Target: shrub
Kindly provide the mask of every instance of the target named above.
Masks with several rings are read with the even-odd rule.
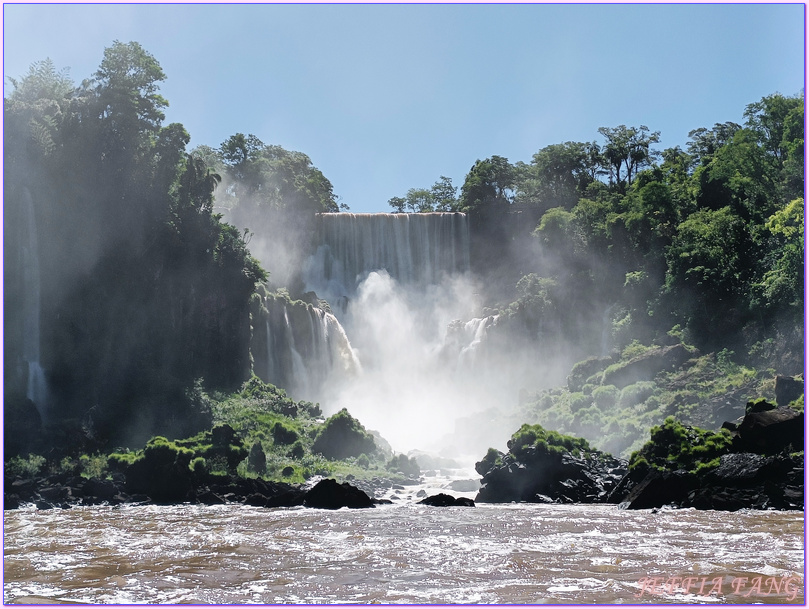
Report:
[[[651,429],[651,439],[638,451],[630,456],[630,468],[636,463],[644,460],[657,469],[672,470],[684,469],[693,472],[702,472],[722,455],[728,453],[731,447],[731,437],[729,432],[723,428],[719,433],[685,425],[669,416],[661,426],[656,426]]]
[[[561,434],[555,431],[549,431],[538,425],[523,424],[519,430],[513,434],[507,445],[514,456],[519,458],[525,454],[525,449],[529,447],[535,447],[539,452],[559,454],[566,451],[575,452],[592,452],[586,439]]]
[[[643,403],[653,395],[657,387],[655,383],[650,381],[640,381],[627,386],[620,392],[620,396],[617,403],[624,408],[629,408]]]
[[[206,459],[203,457],[196,457],[190,462],[189,467],[194,474],[198,476],[203,476],[208,473],[208,465]]]
[[[305,454],[305,449],[303,445],[299,439],[291,447],[288,453],[289,456],[295,459],[302,459]]]
[[[6,461],[4,469],[6,474],[11,477],[27,478],[31,478],[35,477],[39,474],[46,462],[45,458],[39,455],[29,454],[27,458],[16,456]]]
[[[281,445],[287,445],[292,444],[299,439],[298,433],[290,427],[279,421],[274,424],[271,431],[275,443]]]
[[[620,390],[616,387],[611,385],[596,387],[592,392],[592,397],[594,402],[602,411],[613,407],[616,403],[620,394]]]
[[[387,464],[387,469],[394,472],[400,472],[409,476],[419,476],[421,472],[418,464],[415,458],[409,458],[404,454],[400,454],[394,456]]]
[[[357,466],[358,466],[364,469],[368,469],[370,466],[370,461],[369,457],[365,454],[363,452],[357,459]]]
[[[266,473],[266,455],[263,450],[260,442],[256,441],[252,445],[247,458],[247,464],[249,470],[261,475]]]
[[[376,452],[376,446],[372,435],[368,433],[358,420],[352,417],[345,408],[326,420],[314,440],[312,450],[328,458],[335,459],[343,459]]]
[[[86,477],[93,478],[103,478],[108,468],[108,458],[106,455],[98,454],[92,456],[84,454],[80,456],[79,461],[81,468],[81,474]]]
[[[475,469],[481,476],[485,476],[492,468],[501,466],[502,464],[503,453],[495,449],[490,447],[483,459],[475,464]]]

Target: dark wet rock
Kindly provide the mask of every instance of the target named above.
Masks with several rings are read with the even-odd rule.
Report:
[[[96,498],[102,501],[107,501],[118,495],[121,489],[112,481],[104,480],[97,478],[91,478],[85,482],[81,488],[83,495],[86,497]]]
[[[648,509],[670,505],[674,507],[733,511],[745,509],[803,510],[804,497],[802,456],[785,454],[766,456],[750,453],[729,453],[722,456],[718,466],[699,475],[683,472],[662,472],[655,470],[648,473],[641,482],[635,485],[622,501],[620,506],[630,509]]]
[[[761,399],[754,402],[748,402],[746,405],[745,412],[746,414],[764,412],[776,409],[777,405],[769,402],[765,399]]]
[[[24,454],[28,452],[36,452],[42,438],[42,420],[40,414],[35,405],[30,399],[20,395],[7,395],[4,402],[3,415],[4,453],[6,459],[13,455]]]
[[[679,506],[682,501],[696,485],[696,478],[683,471],[673,472],[652,470],[633,488],[621,503],[621,507],[629,509],[646,509],[657,508],[667,505],[674,505]]]
[[[368,495],[359,489],[347,483],[338,483],[333,479],[325,479],[318,482],[313,488],[306,492],[304,499],[304,505],[308,507],[328,509],[338,509],[343,507],[356,508],[374,507],[374,503]]]
[[[776,402],[777,406],[784,406],[804,395],[804,381],[793,377],[777,375],[776,378],[775,390]]]
[[[427,492],[423,489],[420,489],[416,494],[417,497],[422,498],[427,496]]]
[[[804,441],[804,414],[787,407],[779,407],[774,409],[746,414],[736,430],[738,436],[734,441],[734,452],[753,452],[758,454],[773,455],[778,453],[789,447],[795,451],[802,449]]]
[[[554,502],[565,503],[606,503],[611,491],[622,481],[626,471],[626,462],[598,452],[577,456],[569,452],[560,454],[544,452],[533,446],[522,449],[520,461],[510,453],[503,455],[501,464],[493,466],[484,474],[481,487],[475,499],[476,502],[497,503],[520,502],[545,502],[549,499]]]
[[[198,492],[196,498],[198,503],[205,505],[220,505],[226,503],[225,499],[207,489],[205,489],[200,492]]]
[[[268,499],[265,495],[258,493],[253,493],[245,497],[244,504],[247,505],[259,507],[266,507]]]
[[[393,503],[391,500],[387,499],[378,499],[374,498],[372,500],[375,505],[389,505]]]
[[[306,492],[301,489],[295,488],[291,488],[288,490],[279,492],[268,499],[264,507],[272,508],[281,507],[295,507],[303,505]]]
[[[69,500],[72,496],[69,488],[61,485],[54,486],[51,486],[40,488],[38,492],[39,496],[46,501],[52,504],[59,503]]]
[[[417,503],[421,505],[426,505],[434,507],[474,507],[475,503],[473,500],[465,497],[454,497],[444,493],[440,493],[427,497]]]
[[[49,510],[54,508],[53,504],[50,503],[44,500],[37,500],[35,503],[36,508],[39,510]]]

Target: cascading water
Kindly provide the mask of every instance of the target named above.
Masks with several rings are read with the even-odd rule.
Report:
[[[24,244],[22,252],[23,274],[23,359],[27,365],[27,385],[26,396],[37,406],[42,416],[47,406],[47,385],[45,375],[40,362],[40,315],[41,305],[38,236],[33,200],[30,192],[26,187],[22,193],[23,210],[28,241]]]
[[[267,360],[261,365],[257,365],[256,372],[264,381],[286,388],[295,399],[318,400],[324,385],[328,382],[336,382],[356,374],[361,368],[358,359],[337,319],[328,311],[300,301],[289,301],[281,297],[270,296],[264,301],[266,318],[264,324],[266,352],[262,354]]]
[[[461,213],[375,214],[330,213],[318,215],[316,253],[309,259],[305,272],[307,284],[320,295],[336,303],[342,298],[353,296],[360,283],[373,271],[384,270],[395,280],[406,285],[429,285],[438,283],[443,276],[463,273],[469,270],[469,230],[467,216]]]

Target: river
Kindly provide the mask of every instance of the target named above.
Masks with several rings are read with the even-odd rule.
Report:
[[[83,507],[38,512],[34,507],[4,512],[4,602],[157,603],[269,604],[274,603],[520,603],[804,603],[804,516],[803,512],[743,511],[733,513],[689,510],[627,511],[605,505],[478,505],[473,508],[436,508],[419,505],[403,496],[401,502],[363,510],[268,509],[239,506],[169,506],[137,505]]]

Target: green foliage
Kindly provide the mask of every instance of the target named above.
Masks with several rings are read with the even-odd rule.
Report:
[[[523,424],[518,431],[514,433],[508,443],[509,452],[518,458],[524,455],[526,448],[531,447],[536,448],[539,452],[557,454],[565,452],[591,452],[592,450],[586,439],[561,434],[555,431],[548,431],[540,425]]]
[[[493,468],[501,466],[503,462],[502,460],[504,455],[496,449],[490,447],[483,459],[475,464],[475,469],[482,477]]]
[[[100,454],[89,455],[84,454],[79,457],[79,465],[81,469],[81,476],[89,478],[103,478],[106,474],[108,467],[108,459],[106,455],[98,453]]]
[[[252,445],[249,452],[247,461],[248,469],[260,475],[266,473],[266,455],[262,448],[261,442],[256,441]]]
[[[328,458],[335,459],[344,459],[348,457],[357,457],[363,453],[368,454],[376,452],[376,446],[372,435],[368,433],[359,421],[351,416],[345,408],[327,419],[318,433],[312,446],[313,452],[319,453]]]
[[[271,430],[272,435],[274,440],[277,444],[286,445],[292,444],[297,441],[299,437],[297,432],[280,421],[274,424]]]
[[[641,460],[645,460],[651,467],[663,470],[684,470],[699,473],[717,465],[720,456],[729,452],[731,445],[731,434],[724,429],[717,433],[685,425],[669,416],[662,425],[653,427],[650,433],[651,439],[638,451],[632,454],[630,461],[630,468],[642,466]]]
[[[34,478],[41,472],[46,462],[45,458],[39,455],[29,454],[27,458],[19,456],[15,456],[4,462],[4,472],[7,477]]]
[[[610,385],[596,387],[592,393],[592,397],[595,404],[602,410],[608,409],[615,405],[621,393],[621,392],[616,386]]]
[[[404,454],[399,454],[392,457],[386,465],[387,469],[394,472],[398,472],[411,477],[416,477],[420,475],[420,468],[415,458],[409,458]]]

